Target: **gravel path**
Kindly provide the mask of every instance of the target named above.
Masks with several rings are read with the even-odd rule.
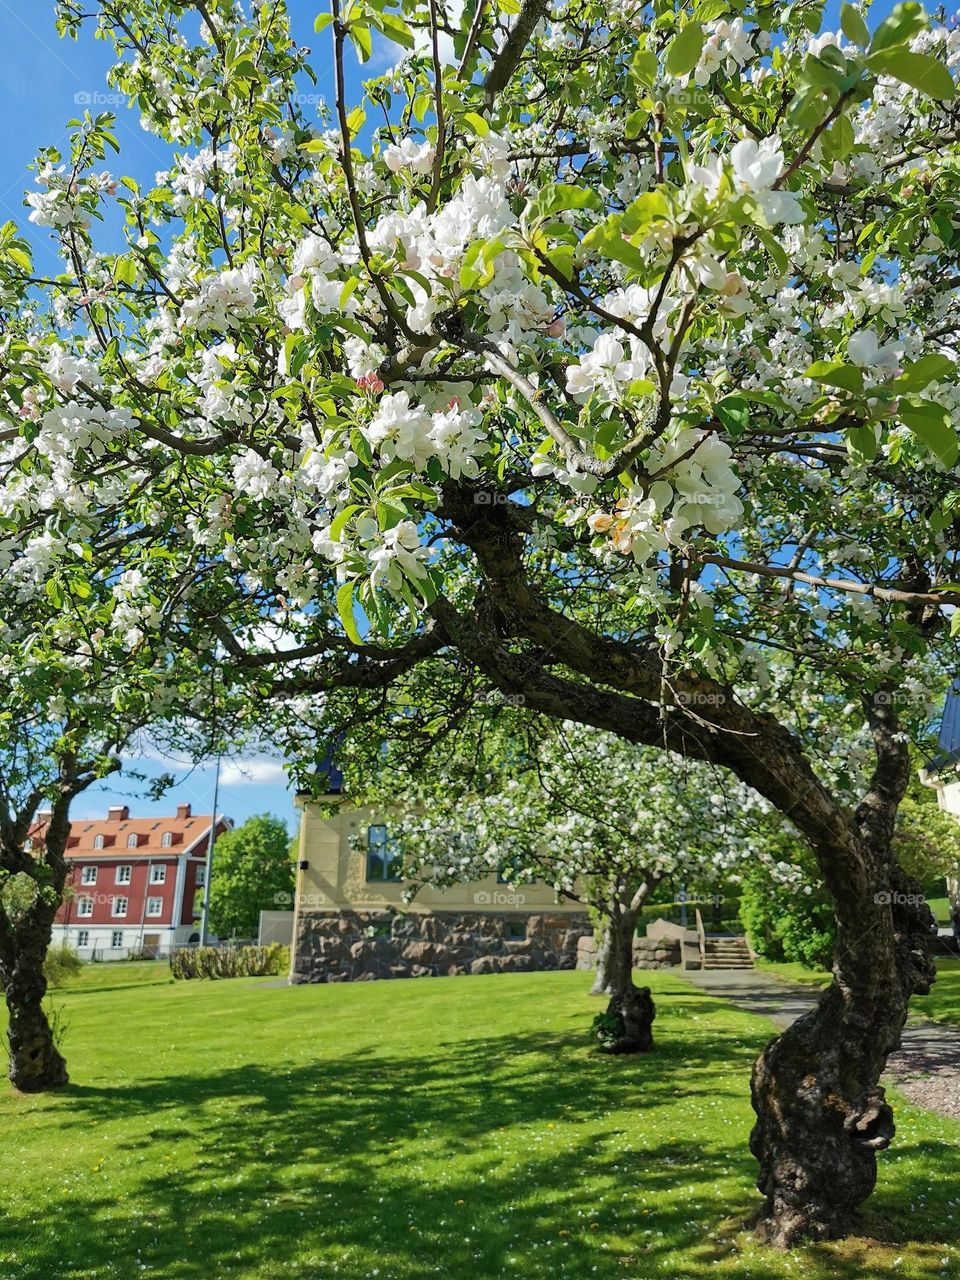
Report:
[[[918,1105],[941,1114],[960,1118],[960,1030],[927,1020],[912,1019],[903,1031],[901,1048],[888,1059],[887,1074],[905,1096]],[[785,983],[755,970],[684,971],[682,976],[694,985],[747,1011],[768,1017],[782,1030],[814,1005],[819,993],[817,989]]]

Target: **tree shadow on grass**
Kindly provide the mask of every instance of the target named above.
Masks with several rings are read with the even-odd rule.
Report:
[[[740,1275],[738,1226],[756,1205],[755,1167],[745,1145],[751,1118],[744,1101],[749,1068],[763,1037],[719,1034],[705,1025],[704,1039],[665,1037],[655,1055],[609,1060],[585,1051],[582,1036],[512,1035],[438,1043],[430,1054],[341,1053],[270,1070],[259,1064],[159,1076],[112,1088],[70,1085],[68,1106],[42,1099],[68,1150],[72,1133],[97,1125],[104,1138],[106,1172],[66,1195],[65,1208],[0,1191],[5,1210],[0,1226],[2,1280],[76,1280],[89,1276],[162,1276],[164,1280],[283,1279],[420,1280],[425,1276],[492,1280],[516,1272],[530,1279]],[[894,1239],[956,1239],[956,1226],[937,1210],[922,1224],[908,1213],[924,1166],[947,1183],[960,1176],[960,1150],[933,1143],[902,1149],[888,1161],[880,1210],[894,1213]],[[865,1273],[883,1280],[900,1275],[892,1247],[860,1241],[803,1252],[809,1276],[859,1277]],[[785,1274],[777,1258],[750,1252],[749,1275],[756,1280],[776,1280]],[[111,1132],[111,1125],[136,1120],[137,1137]],[[119,1202],[111,1176],[122,1171],[126,1203]],[[940,1275],[939,1253],[931,1249],[929,1276]]]

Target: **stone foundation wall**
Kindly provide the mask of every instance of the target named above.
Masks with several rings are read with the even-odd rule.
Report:
[[[384,911],[363,912],[346,910],[338,912],[303,912],[298,921],[292,981],[297,984],[379,979],[577,968],[578,942],[593,931],[586,915],[439,912],[427,915]],[[523,927],[522,936],[512,936],[519,925]]]
[[[633,946],[633,963],[635,968],[648,970],[679,966],[681,962],[680,941],[666,938],[653,939],[636,937]],[[597,943],[592,933],[579,939],[577,953],[577,969],[589,970],[596,967],[597,959]]]

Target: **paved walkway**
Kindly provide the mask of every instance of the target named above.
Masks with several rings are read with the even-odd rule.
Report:
[[[945,1115],[960,1118],[960,1029],[926,1020],[912,1018],[903,1031],[901,1048],[888,1061],[887,1072],[900,1090],[916,1104]],[[785,983],[755,970],[684,971],[682,976],[704,991],[747,1011],[769,1017],[781,1031],[814,1005],[819,995],[819,988]]]

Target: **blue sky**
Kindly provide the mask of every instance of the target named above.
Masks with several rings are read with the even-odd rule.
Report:
[[[146,182],[169,164],[169,153],[161,142],[140,129],[135,114],[99,95],[107,95],[106,72],[110,63],[109,46],[85,34],[77,43],[58,39],[54,28],[54,0],[0,0],[0,222],[12,217],[27,230],[34,245],[38,270],[56,269],[57,259],[50,246],[49,232],[28,226],[23,205],[23,191],[34,188],[29,166],[40,146],[66,144],[66,122],[86,109],[116,111],[121,157],[107,157],[107,166]],[[172,812],[175,804],[191,802],[196,812],[209,811],[212,803],[214,770],[211,764],[190,770],[142,757],[134,765],[148,775],[170,770],[181,780],[160,802],[141,799],[142,784],[131,778],[103,785],[79,799],[74,812],[79,817],[98,816],[111,803],[128,803],[139,812]],[[232,764],[224,770],[219,808],[239,821],[254,813],[272,811],[294,825],[293,797],[286,787],[279,763],[254,756],[243,768]],[[317,37],[313,31],[313,18],[326,7],[321,0],[288,0],[297,41],[315,48],[313,65],[320,79],[315,92],[332,97],[332,71],[329,53],[329,32]],[[870,17],[871,27],[892,8],[892,0],[878,0]],[[839,5],[835,0],[827,6],[824,28],[836,28]],[[377,68],[389,64],[388,51],[374,50]]]

